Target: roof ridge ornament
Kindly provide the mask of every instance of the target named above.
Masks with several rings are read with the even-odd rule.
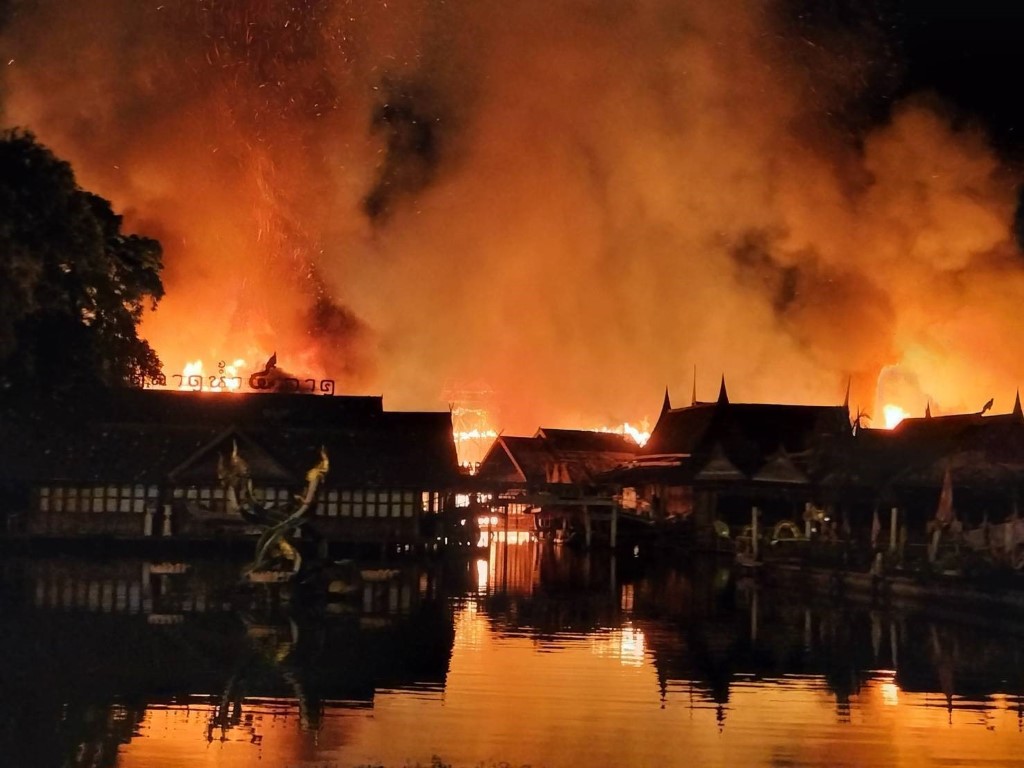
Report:
[[[717,404],[727,404],[729,403],[726,386],[725,376],[723,374],[721,379],[720,390],[718,397]]]

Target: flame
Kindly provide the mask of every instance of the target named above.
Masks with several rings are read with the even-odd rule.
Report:
[[[244,359],[236,358],[230,364],[222,360],[218,362],[216,374],[206,374],[203,361],[199,359],[186,362],[181,371],[181,382],[177,389],[183,391],[237,392],[241,389],[243,380],[240,372],[246,364]]]
[[[649,439],[651,434],[648,422],[645,418],[641,423],[639,427],[634,426],[627,421],[618,426],[612,427],[604,426],[593,428],[589,431],[618,434],[628,436],[634,440],[640,446],[644,446]]]
[[[909,415],[904,409],[897,405],[893,404],[886,404],[883,408],[884,424],[886,429],[893,429],[903,420]]]

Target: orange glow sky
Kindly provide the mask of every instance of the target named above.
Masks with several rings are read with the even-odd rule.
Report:
[[[46,0],[15,16],[4,32],[2,123],[29,128],[75,167],[82,185],[111,199],[132,229],[162,240],[167,296],[143,328],[173,374],[190,360],[246,359],[256,370],[273,350],[288,371],[339,379],[339,392],[383,393],[390,408],[440,408],[461,382],[487,381],[494,428],[527,433],[541,423],[581,427],[656,418],[665,384],[685,402],[698,366],[698,396],[711,399],[724,371],[734,400],[839,403],[852,376],[852,404],[879,415],[885,401],[915,414],[975,410],[995,395],[997,411],[1009,411],[1024,365],[1013,344],[1024,274],[1011,232],[1017,182],[973,123],[953,123],[937,100],[917,93],[892,106],[889,117],[853,133],[834,118],[877,66],[871,33],[815,41],[802,39],[766,4],[752,0],[612,2],[379,2],[235,0],[147,3],[134,0]]]

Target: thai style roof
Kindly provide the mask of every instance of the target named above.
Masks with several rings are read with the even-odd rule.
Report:
[[[318,463],[321,447],[327,452],[331,466],[327,487],[365,487],[442,488],[454,485],[459,476],[450,412],[385,412],[380,399],[309,395],[189,393],[137,390],[111,396],[104,393],[90,413],[75,408],[69,415],[49,414],[45,417],[0,418],[0,481],[40,483],[153,483],[169,481],[184,485],[217,483],[217,462],[237,447],[255,482],[301,484],[307,470]]]
[[[892,430],[865,429],[858,432],[856,443],[855,476],[860,481],[878,485],[939,487],[948,468],[956,485],[994,488],[1007,483],[1014,484],[1024,480],[1024,416],[1017,405],[1012,413],[994,415],[962,414],[905,419]]]
[[[621,435],[580,430],[540,428],[533,437],[499,436],[482,461],[477,476],[482,481],[537,487],[554,484],[590,485],[601,475],[633,457],[640,448],[629,438]]]
[[[625,483],[631,480],[642,482],[672,476],[678,481],[720,481],[750,480],[761,482],[806,484],[814,470],[815,454],[829,441],[851,435],[847,406],[802,405],[730,402],[723,380],[718,399],[714,403],[698,402],[684,408],[672,408],[667,397],[660,417],[649,440],[633,462],[617,473]]]

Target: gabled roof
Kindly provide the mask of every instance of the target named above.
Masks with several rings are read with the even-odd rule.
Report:
[[[700,403],[693,406],[677,409],[671,409],[663,412],[652,432],[651,437],[639,453],[644,456],[672,454],[681,455],[691,455],[702,442],[715,416],[715,404]]]
[[[995,484],[1024,480],[1024,415],[1015,408],[1013,413],[988,416],[977,414],[962,414],[904,419],[894,430],[865,429],[858,432],[856,443],[856,475],[864,482],[885,482],[893,485],[939,487],[947,468],[952,469],[954,484],[996,488]]]
[[[289,484],[297,482],[301,477],[294,467],[290,469],[268,453],[265,447],[233,425],[222,431],[213,439],[194,452],[181,463],[167,472],[168,479],[179,485],[202,485],[210,483],[212,479],[217,478],[218,467],[221,461],[236,449],[245,462],[251,477],[257,481]]]
[[[616,434],[576,430],[542,428],[532,437],[500,436],[482,460],[477,475],[480,480],[536,486],[555,484],[587,485],[593,483],[597,477],[633,457],[640,448],[630,438]]]
[[[321,445],[326,449],[331,465],[326,487],[388,487],[425,490],[452,487],[460,478],[449,412],[385,412],[377,408],[379,398],[347,400],[313,395],[182,393],[144,391],[130,396],[128,408],[101,408],[91,415],[83,412],[61,419],[28,415],[0,418],[0,482],[156,483],[168,480],[184,484],[216,483],[217,455],[228,455],[235,440],[256,482],[301,483],[306,471],[318,462]],[[308,407],[307,400],[327,403]],[[326,401],[342,400],[336,408]],[[110,421],[115,415],[128,421]],[[149,401],[151,410],[141,406]]]
[[[849,411],[843,406],[793,405],[785,404],[733,403],[729,401],[723,380],[718,399],[715,403],[697,403],[688,407],[663,411],[650,439],[626,472],[651,468],[650,462],[672,457],[679,460],[678,480],[686,478],[707,479],[720,470],[750,479],[778,482],[785,476],[788,482],[806,482],[812,453],[827,439],[850,436]],[[784,462],[765,469],[767,461],[786,456]]]
[[[600,432],[596,431],[544,428],[539,428],[535,436],[546,440],[549,447],[557,451],[583,451],[599,453],[603,452],[620,453],[632,455],[638,452],[639,447],[633,439],[625,435],[609,432]]]
[[[279,393],[226,393],[124,388],[99,390],[61,407],[66,414],[96,423],[125,424],[223,425],[242,424],[249,426],[316,426],[334,423],[347,424],[371,422],[384,414],[381,396],[303,395]]]
[[[780,449],[764,463],[754,476],[754,481],[791,484],[807,484],[810,480],[806,472],[798,466],[790,455],[784,449]]]

